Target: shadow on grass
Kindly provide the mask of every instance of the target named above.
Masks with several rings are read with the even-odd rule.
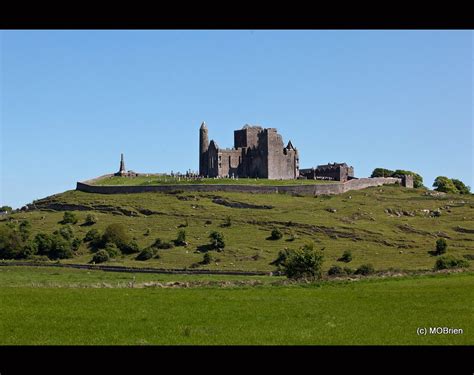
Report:
[[[217,250],[212,246],[214,245],[208,244],[203,244],[205,245],[201,245],[197,246],[197,251],[203,253],[214,250]]]

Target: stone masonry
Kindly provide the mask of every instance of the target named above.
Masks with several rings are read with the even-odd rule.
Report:
[[[299,177],[299,158],[297,149],[293,147],[290,140],[285,148],[282,138],[274,128],[263,128],[259,126],[245,125],[242,129],[234,131],[234,148],[220,148],[214,140],[209,141],[207,125],[203,122],[199,131],[200,154],[199,175],[206,177],[242,177],[276,179],[295,179]]]

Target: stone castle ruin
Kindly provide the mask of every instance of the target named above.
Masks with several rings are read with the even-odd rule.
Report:
[[[246,125],[242,129],[234,131],[234,148],[220,148],[214,140],[209,141],[207,125],[203,122],[199,131],[199,175],[205,177],[242,177],[276,179],[295,179],[299,177],[299,158],[297,149],[293,147],[290,140],[285,147],[281,135],[277,134],[277,129]]]
[[[299,153],[290,140],[285,147],[282,138],[275,128],[263,128],[259,126],[245,125],[242,129],[234,131],[234,148],[220,148],[214,140],[209,141],[207,125],[203,122],[199,130],[199,173],[188,171],[185,175],[177,174],[178,180],[181,176],[199,183],[186,185],[178,184],[140,186],[126,185],[118,186],[96,185],[97,181],[107,177],[115,176],[124,177],[135,177],[144,176],[151,177],[168,176],[163,173],[137,173],[130,170],[126,171],[124,157],[122,153],[118,172],[101,176],[87,181],[77,183],[77,190],[94,193],[112,194],[150,192],[164,192],[173,191],[177,189],[189,191],[223,191],[257,193],[284,193],[310,195],[329,194],[340,194],[347,191],[388,184],[397,184],[409,188],[413,188],[413,176],[405,175],[399,178],[389,177],[367,178],[358,178],[354,176],[354,168],[344,163],[331,163],[311,168],[299,169]],[[307,179],[316,180],[330,180],[335,182],[328,184],[256,185],[228,184],[200,184],[199,182],[203,177],[216,178],[261,178],[277,180]],[[171,177],[175,177],[172,171]]]

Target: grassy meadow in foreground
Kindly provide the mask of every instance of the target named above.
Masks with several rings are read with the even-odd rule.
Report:
[[[331,282],[303,285],[267,285],[248,287],[143,288],[77,287],[77,281],[95,284],[98,279],[113,285],[118,279],[131,277],[107,272],[40,268],[0,267],[0,345],[68,345],[79,345],[218,344],[246,344],[387,345],[472,345],[474,328],[474,275],[470,273],[383,279],[369,279],[352,282]],[[463,329],[462,335],[417,335],[416,328],[437,326]],[[149,281],[164,278],[160,275],[136,275]],[[165,275],[167,281],[183,276]],[[29,273],[36,283],[28,284]]]

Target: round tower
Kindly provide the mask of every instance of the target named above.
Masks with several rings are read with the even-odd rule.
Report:
[[[208,149],[209,145],[208,134],[208,130],[205,122],[202,122],[199,132],[199,174],[202,176],[208,176]]]

